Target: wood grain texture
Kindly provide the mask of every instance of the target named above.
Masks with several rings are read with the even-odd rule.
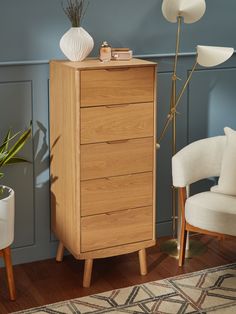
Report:
[[[82,218],[81,223],[81,251],[83,252],[96,250],[104,248],[113,247],[124,244],[133,243],[152,239],[152,207],[144,207],[142,208],[132,209],[111,213],[92,216]]]
[[[147,269],[147,265],[146,250],[144,249],[140,249],[138,253],[139,253],[139,258],[140,270],[140,274],[143,276],[147,275],[148,270]]]
[[[221,240],[224,239],[234,239],[235,241],[235,236],[228,235],[220,233],[207,230],[203,229],[193,226],[186,222],[186,230],[192,232],[204,234],[211,236],[216,237]]]
[[[185,258],[186,244],[187,233],[186,228],[185,209],[185,204],[187,196],[187,193],[186,188],[180,188],[179,191],[179,200],[180,208],[181,212],[179,217],[181,217],[181,224],[180,239],[180,243],[179,262],[179,266],[182,266],[184,262]]]
[[[81,71],[81,107],[97,106],[134,103],[153,102],[154,93],[153,92],[153,78],[154,68],[149,66],[150,67],[141,67],[137,68],[129,67],[122,67],[119,69],[113,69],[111,68],[100,70]]]
[[[132,60],[128,62],[110,62],[102,65],[96,60],[87,60],[81,63],[52,61],[50,65],[50,111],[51,175],[52,215],[53,229],[60,242],[58,250],[57,259],[62,260],[64,246],[71,252],[76,259],[85,259],[89,261],[99,258],[138,251],[155,244],[155,223],[153,219],[155,212],[155,184],[153,171],[155,163],[155,104],[155,82],[156,68],[154,63],[141,60]],[[90,263],[84,273],[85,286],[89,285],[90,275],[89,267]],[[83,208],[81,213],[81,204]]]
[[[154,66],[157,64],[154,62],[147,61],[140,59],[134,58],[128,61],[117,61],[113,60],[109,62],[102,62],[97,58],[88,58],[81,62],[71,62],[67,60],[59,60],[61,61],[55,60],[59,63],[67,66],[72,68],[76,70],[83,70],[100,69],[109,68],[107,69],[114,68],[133,67],[150,66]]]
[[[152,191],[153,195],[152,194],[153,205],[152,203],[153,209],[153,239],[156,239],[158,232],[158,230],[156,230],[156,220],[158,207],[157,206],[156,192],[157,190],[157,151],[156,147],[157,139],[157,109],[158,105],[157,98],[157,65],[155,65],[154,68],[153,77],[154,85],[153,87],[154,101],[153,126],[153,130],[154,134],[153,139],[153,187]]]
[[[81,179],[84,180],[129,174],[143,172],[148,172],[153,170],[153,138],[134,139],[125,141],[118,141],[106,143],[92,144],[81,145]]]
[[[50,140],[51,162],[50,166],[51,174],[51,190],[52,212],[52,227],[54,232],[67,248],[73,252],[79,252],[80,248],[79,233],[80,217],[79,198],[81,193],[77,193],[77,182],[79,182],[79,166],[80,160],[77,151],[77,147],[79,144],[79,137],[74,136],[78,131],[79,115],[77,101],[78,96],[75,88],[78,84],[77,77],[75,71],[71,68],[61,65],[56,62],[50,62]]]
[[[88,288],[90,287],[91,281],[92,272],[93,264],[93,259],[86,259],[85,261],[84,270],[83,283],[83,287]]]
[[[103,258],[105,258],[119,255],[124,254],[126,254],[134,252],[141,250],[139,249],[148,248],[154,246],[156,243],[156,239],[151,239],[153,240],[147,240],[140,242],[124,244],[113,247],[103,248],[105,249],[100,249],[95,251],[83,252],[79,254],[78,259],[87,259],[96,257],[96,259]]]
[[[62,262],[64,254],[64,246],[62,242],[60,241],[59,240],[58,249],[57,247],[56,261],[58,262]]]
[[[152,205],[153,173],[149,171],[148,173],[144,173],[122,176],[91,180],[81,181],[81,216],[86,216],[104,213],[145,206]]]
[[[6,270],[7,279],[8,285],[9,296],[11,301],[14,301],[16,298],[16,296],[15,282],[14,278],[13,269],[11,255],[11,251],[10,247],[8,247],[2,250],[2,251],[5,264]]]
[[[154,108],[153,103],[142,103],[138,104],[118,105],[87,108],[81,108],[81,144],[94,143],[99,142],[146,137],[153,136],[153,110]]]

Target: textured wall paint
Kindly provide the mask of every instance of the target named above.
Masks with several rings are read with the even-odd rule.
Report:
[[[32,164],[23,165],[8,169],[7,177],[4,182],[14,187],[17,196],[16,213],[16,233],[13,252],[14,262],[18,263],[46,258],[54,256],[57,243],[50,229],[49,159],[48,142],[48,64],[24,64],[20,66],[7,64],[16,61],[45,60],[53,58],[62,58],[58,45],[59,39],[69,26],[60,6],[61,0],[1,0],[0,23],[0,37],[1,41],[0,64],[0,138],[10,125],[16,130],[26,127],[31,119],[33,120],[33,139],[24,150],[24,155],[31,160]],[[137,54],[165,54],[173,52],[176,25],[168,23],[163,19],[160,11],[162,0],[90,0],[90,6],[84,21],[85,28],[94,36],[96,44],[94,55],[101,41],[106,39],[116,46],[131,46]],[[178,150],[190,141],[203,137],[221,134],[223,126],[228,125],[236,128],[235,84],[236,78],[236,56],[216,69],[198,69],[179,107],[181,114],[177,117]],[[192,25],[184,25],[182,40],[182,51],[189,52],[194,51],[195,43],[236,46],[233,26],[236,4],[234,0],[207,0],[208,11],[202,20]],[[171,134],[170,129],[158,152],[157,229],[158,236],[170,234],[171,228],[171,211],[170,200],[171,170],[170,165],[171,153],[170,138]],[[170,81],[173,59],[167,56],[154,58],[158,63],[158,127],[159,133],[169,107]],[[193,57],[180,57],[178,70],[179,76],[184,80],[193,63]],[[221,19],[225,23],[218,23]]]

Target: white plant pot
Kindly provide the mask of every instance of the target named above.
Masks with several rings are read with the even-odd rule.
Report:
[[[11,245],[14,239],[14,228],[15,206],[15,196],[14,191],[10,188],[6,186],[2,186],[3,190],[4,190],[2,195],[0,195],[0,250],[5,248]]]
[[[85,59],[90,53],[94,47],[94,43],[93,39],[88,32],[81,27],[72,27],[63,35],[60,41],[60,47],[65,56],[71,61],[81,61]]]

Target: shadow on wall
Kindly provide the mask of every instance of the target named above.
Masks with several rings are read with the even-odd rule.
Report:
[[[34,137],[35,147],[39,147],[39,140],[40,134],[43,134],[43,139],[41,144],[40,149],[37,153],[35,158],[35,162],[38,166],[38,170],[36,175],[37,179],[37,183],[36,187],[40,194],[42,194],[42,197],[45,197],[45,194],[48,195],[48,202],[49,200],[48,206],[49,210],[47,214],[49,218],[47,221],[49,220],[47,227],[48,227],[48,232],[50,232],[50,237],[52,241],[56,240],[51,232],[51,222],[55,207],[55,198],[53,194],[54,193],[50,193],[50,185],[54,184],[59,177],[53,177],[50,173],[50,164],[52,160],[53,156],[49,157],[49,147],[47,141],[48,137],[47,130],[41,122],[37,121],[38,129]],[[59,140],[59,138],[52,144],[52,153],[53,149]]]

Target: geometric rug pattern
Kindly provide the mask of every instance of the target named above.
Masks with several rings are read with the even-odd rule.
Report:
[[[135,286],[106,292],[98,294],[48,305],[19,312],[15,312],[15,314],[65,314],[94,313],[98,314],[105,313],[131,313],[135,314],[148,313],[172,314],[195,313],[204,313],[232,314],[236,313],[236,263],[178,276],[163,280],[148,283]]]

